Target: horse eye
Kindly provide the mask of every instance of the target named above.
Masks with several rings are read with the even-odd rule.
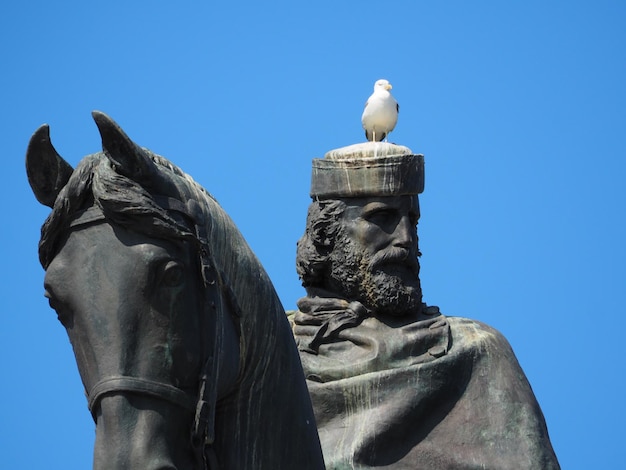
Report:
[[[55,298],[49,289],[46,288],[44,291],[44,297],[49,300],[48,301],[49,305],[51,308],[56,310],[55,306],[56,302]]]
[[[48,283],[49,282],[45,282],[44,285],[44,297],[49,300],[48,301],[49,305],[52,309],[57,310],[59,306],[60,303],[58,298],[55,294],[53,289],[52,288]]]
[[[71,322],[72,315],[70,310],[67,305],[63,303],[55,296],[53,292],[50,288],[46,286],[44,293],[44,297],[48,299],[49,305],[52,309],[56,311],[57,317],[60,322],[64,327],[68,328]]]
[[[183,281],[184,277],[184,273],[183,266],[179,262],[173,261],[168,261],[163,268],[162,279],[162,283],[168,286],[173,287],[180,285]]]

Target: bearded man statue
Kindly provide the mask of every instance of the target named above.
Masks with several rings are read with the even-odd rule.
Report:
[[[289,313],[311,395],[327,469],[538,469],[560,468],[549,439],[544,417],[528,382],[508,342],[499,332],[480,322],[442,315],[437,307],[423,304],[419,273],[417,223],[420,215],[418,194],[424,189],[424,158],[405,147],[381,142],[356,145],[329,152],[324,159],[313,159],[311,198],[304,235],[297,244],[297,270],[308,295],[297,302],[298,311]]]

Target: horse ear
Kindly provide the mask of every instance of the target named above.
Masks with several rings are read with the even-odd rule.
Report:
[[[115,168],[117,172],[139,183],[149,183],[157,172],[155,164],[142,148],[135,144],[118,125],[117,123],[104,113],[97,111],[93,111],[92,115],[101,135],[103,151]]]
[[[52,208],[57,197],[62,188],[66,185],[73,172],[72,168],[57,152],[51,143],[48,124],[44,124],[36,130],[30,140],[26,155],[26,170],[29,183],[37,200],[42,204]]]

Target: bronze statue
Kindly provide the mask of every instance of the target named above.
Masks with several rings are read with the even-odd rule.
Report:
[[[53,209],[43,227],[39,250],[41,263],[46,270],[45,292],[70,338],[96,428],[93,469],[285,469],[322,469],[323,463],[313,415],[297,352],[284,311],[269,278],[230,218],[207,192],[168,160],[134,144],[110,118],[99,112],[92,113],[102,137],[103,151],[84,158],[74,170],[57,153],[50,142],[48,126],[42,126],[32,137],[27,154],[27,174],[37,200]]]
[[[423,304],[419,275],[417,223],[420,215],[418,195],[424,188],[424,156],[413,154],[407,147],[375,142],[342,148],[313,161],[311,198],[305,233],[298,243],[297,270],[308,295],[297,302],[299,310],[290,316],[314,408],[327,469],[370,468],[417,469],[559,469],[559,465],[552,448],[542,412],[507,340],[498,332],[480,322],[442,315],[437,307]]]

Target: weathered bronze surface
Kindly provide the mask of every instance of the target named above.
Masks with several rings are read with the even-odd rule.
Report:
[[[266,273],[227,214],[207,192],[168,160],[134,144],[108,116],[94,111],[94,118],[102,136],[103,151],[83,158],[75,170],[60,157],[50,143],[48,126],[42,126],[32,137],[27,154],[27,174],[36,198],[53,209],[43,227],[39,250],[45,276],[46,294],[70,337],[96,429],[93,469],[285,469],[322,469],[323,463],[313,415],[298,355],[283,308]]]
[[[327,469],[360,469],[379,468],[402,469],[559,469],[542,412],[509,344],[500,333],[480,322],[442,315],[437,307],[424,305],[419,276],[417,224],[420,215],[418,195],[424,188],[424,161],[422,155],[413,155],[407,148],[384,143],[368,143],[329,152],[324,160],[314,160],[310,204],[305,233],[298,243],[297,268],[308,295],[298,301],[299,310],[290,316],[311,394]]]

